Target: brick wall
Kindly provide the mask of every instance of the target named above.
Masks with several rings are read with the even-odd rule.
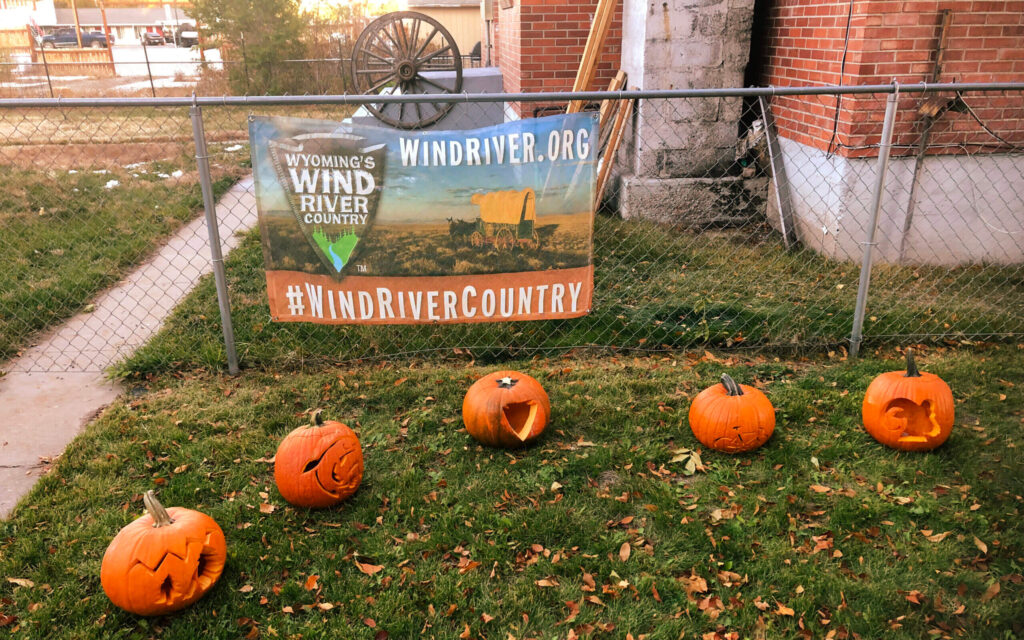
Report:
[[[589,33],[593,16],[598,0],[514,0],[512,8],[499,9],[496,30],[495,63],[501,68],[505,92],[570,91],[577,73]],[[606,38],[591,90],[605,89],[620,67],[622,30],[622,3],[620,2]],[[523,104],[516,107],[521,116],[531,116],[537,104]]]
[[[943,9],[952,10],[940,82],[1024,81],[1024,0],[910,0],[858,0],[853,6],[845,69],[840,79],[840,70],[850,5],[848,1],[810,0],[774,0],[769,19],[762,83],[780,86],[838,84],[886,84],[895,79],[903,85],[931,80]],[[773,100],[776,121],[782,136],[822,149],[830,148],[837,101],[832,96],[813,97],[780,97]],[[880,141],[884,96],[845,96],[841,101],[836,139],[839,154],[856,157],[877,154],[870,146]],[[1018,93],[995,96],[967,95],[965,100],[988,126],[1012,143],[1024,145],[1024,96]],[[970,145],[971,152],[989,150],[1000,143],[981,128],[968,113],[945,112],[932,127],[931,152],[961,153],[960,145]],[[913,147],[920,137],[922,118],[915,113],[923,97],[908,94],[900,99],[894,143]],[[911,148],[893,151],[908,154],[916,152]]]

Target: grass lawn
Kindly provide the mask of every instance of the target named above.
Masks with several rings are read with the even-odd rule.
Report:
[[[554,417],[547,433],[531,449],[509,452],[480,448],[460,427],[461,398],[473,379],[496,368],[463,363],[336,367],[285,375],[251,370],[236,378],[176,373],[137,387],[86,429],[0,530],[0,623],[11,637],[112,638],[570,638],[1015,638],[1024,633],[1024,527],[1021,516],[1024,488],[1024,344],[959,351],[935,350],[918,358],[922,367],[947,379],[958,403],[952,439],[931,454],[906,454],[883,448],[862,431],[858,415],[862,394],[875,374],[902,367],[892,351],[861,360],[752,358],[707,354],[521,360],[505,364],[537,376],[550,392]],[[99,587],[99,563],[109,539],[142,511],[141,493],[156,488],[165,504],[201,509],[219,521],[229,541],[228,567],[212,593],[187,610],[169,617],[142,619],[114,609]],[[363,485],[351,500],[329,511],[300,511],[283,502],[273,485],[271,460],[280,437],[306,420],[305,411],[317,407],[359,430],[367,463]],[[740,457],[701,451],[705,469],[687,477],[679,449],[699,447],[686,424],[689,401],[723,371],[765,390],[777,409],[777,432],[761,450]]]
[[[187,109],[152,108],[0,109],[0,229],[0,361],[6,360],[44,330],[86,308],[93,298],[151,255],[168,236],[201,212],[202,198],[198,180],[191,127]],[[248,146],[244,146],[248,110],[236,108],[211,108],[204,111],[216,195],[222,193],[249,170]],[[344,117],[353,107],[313,109],[313,117]]]
[[[94,296],[154,252],[159,242],[193,217],[202,204],[200,188],[194,174],[185,177],[189,159],[183,155],[175,160],[138,163],[147,169],[140,173],[140,167],[62,172],[55,178],[51,172],[35,171],[0,165],[0,180],[6,186],[0,194],[0,270],[4,275],[0,290],[0,360],[8,358],[38,332],[82,310]],[[222,192],[237,178],[223,173],[214,188]]]

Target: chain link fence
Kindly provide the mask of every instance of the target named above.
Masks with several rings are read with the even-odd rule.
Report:
[[[113,62],[109,61],[106,50],[90,50],[85,53],[100,61],[47,61],[45,52],[37,50],[36,61],[27,53],[0,55],[0,98],[63,98],[92,96],[157,97],[190,96],[193,92],[203,95],[265,95],[266,87],[273,84],[310,95],[340,94],[357,92],[351,75],[352,61],[348,56],[302,58],[263,62],[250,61],[244,58],[221,60],[219,50],[207,50],[202,58],[198,51],[170,46],[164,47],[123,46],[113,48]],[[462,69],[466,70],[482,68],[484,62],[479,55],[460,55]],[[441,63],[452,59],[441,57]]]
[[[273,114],[332,120],[361,117],[366,97],[255,98],[131,100],[0,101],[0,172],[7,187],[0,196],[0,351],[6,370],[55,371],[117,369],[123,373],[222,366],[228,358],[211,264],[210,231],[204,221],[204,194],[214,205],[236,352],[242,366],[284,367],[376,357],[456,355],[480,358],[562,353],[579,348],[645,351],[709,347],[805,350],[846,350],[855,335],[859,290],[863,297],[862,336],[864,346],[1018,339],[1024,334],[1024,132],[1019,113],[1022,85],[983,90],[966,86],[850,88],[842,99],[856,104],[863,118],[835,119],[835,133],[810,126],[802,113],[832,113],[841,97],[829,88],[478,96],[463,96],[441,126],[471,129],[518,114],[550,113],[581,97],[596,111],[605,99],[632,106],[605,195],[593,221],[595,284],[592,313],[580,319],[514,323],[340,327],[270,321],[248,150],[247,116]],[[454,265],[469,248],[453,236],[433,259]],[[541,245],[564,231],[539,219]]]

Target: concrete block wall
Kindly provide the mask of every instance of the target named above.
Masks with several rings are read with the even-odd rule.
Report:
[[[624,0],[624,11],[623,68],[629,75],[629,88],[653,89],[741,87],[749,57],[753,0],[707,0],[697,3],[681,3],[644,0]],[[640,177],[680,178],[724,175],[733,163],[743,101],[737,98],[709,98],[683,101],[643,101],[640,106],[633,147],[634,161],[633,174]]]

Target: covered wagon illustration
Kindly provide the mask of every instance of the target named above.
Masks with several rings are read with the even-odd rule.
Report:
[[[519,191],[512,190],[473,194],[470,201],[480,207],[480,216],[476,223],[476,228],[469,236],[470,243],[476,247],[492,245],[500,251],[507,250],[517,246],[533,250],[539,246],[539,238],[535,228],[536,218],[536,202],[534,189],[529,188]]]

